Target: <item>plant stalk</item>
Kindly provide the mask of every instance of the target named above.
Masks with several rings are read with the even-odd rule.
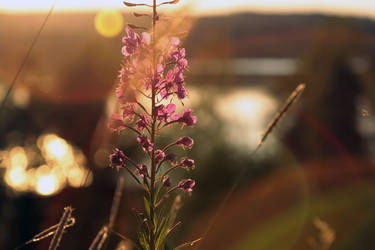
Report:
[[[155,147],[152,151],[151,163],[150,198],[150,237],[150,250],[155,250],[155,228],[156,226],[154,222],[155,210],[155,178],[156,172],[155,151]],[[153,4],[152,27],[152,51],[153,55],[152,62],[153,70],[156,71],[156,50],[155,46],[156,42],[156,37],[155,30],[157,14],[156,11],[156,0],[153,0]],[[151,143],[155,144],[155,132],[156,114],[154,113],[156,97],[156,89],[153,83],[152,88],[152,101],[151,108],[152,118],[151,139]]]

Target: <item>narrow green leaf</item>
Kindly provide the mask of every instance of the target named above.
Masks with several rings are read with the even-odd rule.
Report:
[[[149,245],[147,241],[147,236],[146,238],[145,233],[140,230],[138,232],[138,236],[139,244],[141,245],[142,249],[143,250],[150,250],[150,249]]]
[[[150,216],[150,204],[146,197],[142,197],[144,198],[144,204],[146,213],[148,216],[149,218]]]
[[[156,236],[156,245],[158,249],[162,249],[164,248],[163,244],[165,244],[166,240],[165,238],[168,230],[169,215],[168,217],[164,217],[164,218],[161,223],[159,228],[158,229]]]
[[[162,190],[162,186],[161,185],[156,188],[155,196],[155,200],[154,204],[157,204],[159,201],[159,195],[162,193],[160,191]]]

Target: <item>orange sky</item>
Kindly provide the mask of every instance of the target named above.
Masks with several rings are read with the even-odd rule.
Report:
[[[189,5],[188,11],[194,14],[226,14],[236,12],[252,11],[271,12],[315,12],[365,16],[375,18],[375,0],[263,0],[261,1],[255,0],[182,0],[175,8]],[[57,0],[55,11],[79,11],[96,10],[106,8],[124,8],[121,0]],[[51,6],[55,0],[0,0],[0,11],[13,12],[47,11]],[[151,0],[144,0],[141,2],[151,2]],[[134,0],[127,0],[130,2],[137,2]]]

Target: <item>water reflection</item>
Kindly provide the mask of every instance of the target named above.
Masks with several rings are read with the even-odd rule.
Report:
[[[226,137],[230,138],[230,142],[242,147],[255,148],[259,140],[261,135],[269,121],[270,118],[277,108],[277,104],[275,100],[262,89],[252,88],[238,88],[222,96],[218,99],[217,110],[220,116],[225,119],[227,133]]]
[[[43,196],[47,196],[55,194],[62,190],[66,186],[79,187],[83,185],[87,186],[91,184],[93,177],[91,172],[85,168],[86,159],[82,152],[60,137],[53,134],[46,134],[40,136],[37,140],[36,145],[30,145],[25,147],[17,146],[13,147],[1,152],[1,157],[2,161],[0,167],[5,168],[4,180],[8,187],[17,192],[33,192]]]

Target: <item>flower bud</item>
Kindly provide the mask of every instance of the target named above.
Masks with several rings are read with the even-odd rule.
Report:
[[[165,153],[161,150],[156,150],[155,153],[155,159],[156,163],[160,163],[163,159],[164,160],[165,157]]]
[[[137,175],[141,176],[142,177],[147,177],[148,175],[148,173],[147,166],[143,164],[137,167]]]
[[[117,169],[118,170],[125,165],[125,161],[127,157],[125,155],[122,151],[117,148],[115,148],[114,151],[114,153],[109,156],[110,164],[112,167],[116,167]]]
[[[179,182],[178,187],[180,189],[187,192],[191,192],[194,190],[192,189],[195,185],[195,181],[191,179],[185,179],[187,180],[183,180]]]
[[[183,158],[180,163],[180,165],[183,169],[184,168],[189,171],[190,170],[194,169],[195,168],[195,164],[194,160],[187,158]]]
[[[188,147],[186,148],[191,148],[193,146],[194,142],[194,141],[191,137],[185,136],[183,138],[182,136],[179,140],[178,139],[176,143],[178,146],[182,146],[183,148]]]

